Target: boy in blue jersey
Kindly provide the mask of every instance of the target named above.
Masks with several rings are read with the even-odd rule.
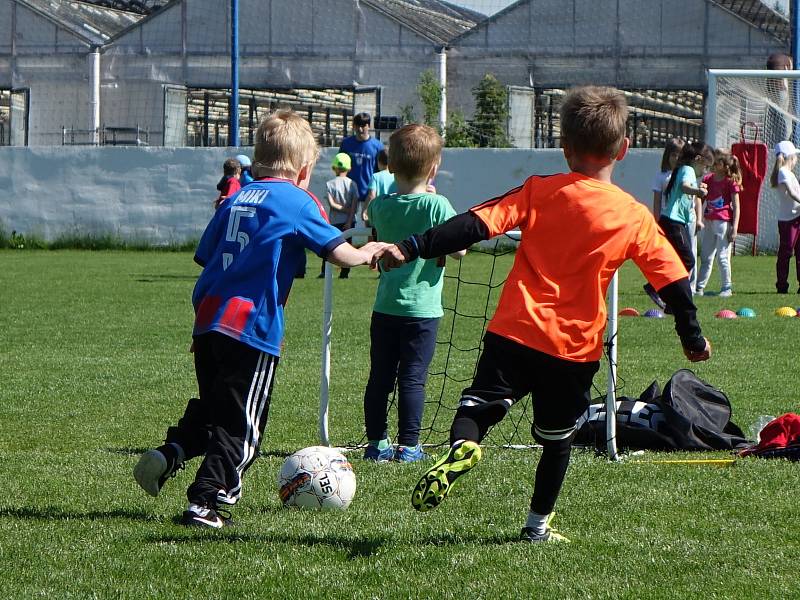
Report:
[[[133,471],[136,481],[149,495],[156,496],[167,479],[193,457],[204,456],[187,496],[190,504],[180,520],[184,525],[220,528],[230,523],[229,515],[220,513],[219,504],[234,505],[241,496],[242,476],[257,456],[269,409],[271,393],[284,330],[283,311],[297,267],[308,248],[338,266],[347,267],[369,264],[373,254],[386,245],[373,243],[358,249],[345,242],[339,230],[330,225],[318,200],[306,190],[319,152],[309,123],[291,111],[279,110],[263,120],[257,132],[253,169],[256,180],[221,206],[203,233],[194,260],[204,268],[195,286],[192,300],[195,311],[193,343],[199,398],[191,399],[176,426],[167,429],[165,444],[143,454]]]

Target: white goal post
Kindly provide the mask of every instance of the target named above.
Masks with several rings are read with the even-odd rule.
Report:
[[[797,144],[800,140],[800,124],[798,120],[798,99],[800,95],[800,70],[760,70],[708,69],[708,89],[705,120],[706,142],[716,148],[729,148],[742,141],[752,142],[757,131],[759,142],[767,146],[767,169],[757,202],[758,212],[756,236],[739,236],[736,241],[737,252],[776,251],[778,243],[776,222],[779,200],[779,193],[769,186],[769,177],[774,161],[773,149],[778,142],[787,139]],[[747,140],[741,139],[743,131]]]

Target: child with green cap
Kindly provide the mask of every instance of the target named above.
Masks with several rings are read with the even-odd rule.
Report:
[[[353,226],[355,211],[358,204],[359,193],[356,183],[347,176],[351,168],[351,157],[345,153],[337,153],[332,161],[331,168],[336,176],[326,182],[326,196],[329,209],[328,213],[330,224],[342,231],[349,229]],[[350,269],[342,268],[339,277],[341,279],[348,279]],[[319,277],[324,279],[325,261],[323,260]]]

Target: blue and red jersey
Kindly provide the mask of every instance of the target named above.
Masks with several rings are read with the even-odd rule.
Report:
[[[264,352],[278,356],[284,333],[283,309],[306,247],[322,257],[344,241],[339,230],[329,224],[323,208],[313,195],[285,179],[265,179],[251,183],[221,205],[204,231],[195,254],[195,261],[204,268],[194,288],[192,301],[196,313],[193,336],[213,331],[227,335]]]

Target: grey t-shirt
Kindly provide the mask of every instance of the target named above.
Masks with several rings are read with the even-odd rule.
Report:
[[[336,177],[326,182],[326,191],[337,203],[344,206],[344,210],[337,210],[330,206],[328,208],[329,217],[331,225],[339,225],[347,222],[350,210],[352,206],[357,205],[359,195],[357,186],[354,181],[346,177]]]

